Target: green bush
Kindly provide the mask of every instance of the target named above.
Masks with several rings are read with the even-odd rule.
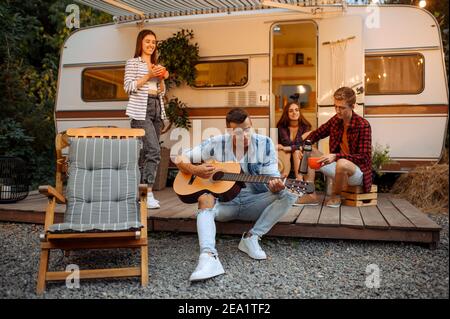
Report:
[[[196,75],[196,70],[195,66],[199,58],[199,48],[197,43],[191,45],[190,41],[194,38],[194,34],[192,30],[188,30],[182,29],[171,37],[164,40],[158,44],[159,55],[159,61],[166,67],[169,72],[169,79],[165,81],[168,92],[173,85],[180,86],[183,82],[190,86],[194,86]],[[189,129],[191,125],[187,110],[187,105],[181,101],[176,97],[171,97],[166,106],[166,113],[170,122],[169,126],[164,129],[163,133],[167,132],[173,125],[180,128]]]
[[[10,118],[0,120],[0,154],[7,156],[11,156],[18,157],[25,159],[32,157],[34,155],[34,151],[32,145],[35,138],[27,135],[21,124]]]
[[[55,134],[54,109],[58,72],[60,50],[63,43],[70,33],[65,24],[66,13],[65,9],[67,5],[74,2],[69,0],[47,1],[42,0],[26,1],[7,0],[0,2],[0,29],[2,33],[0,40],[0,104],[1,110],[0,131],[0,155],[21,157],[27,164],[31,184],[33,189],[42,184],[54,184],[55,164],[55,151],[54,142]],[[97,24],[112,21],[112,17],[107,14],[98,12],[86,6],[80,5],[80,26]]]
[[[186,104],[182,102],[177,98],[172,98],[166,106],[166,113],[169,120],[169,121],[177,127],[186,129],[188,130],[191,126],[191,124],[188,115],[187,108]]]
[[[199,48],[197,43],[191,45],[190,40],[194,39],[194,34],[192,30],[187,30],[183,29],[173,35],[173,36],[162,41],[158,44],[159,58],[159,62],[166,67],[170,74],[167,84],[168,88],[172,87],[174,85],[179,86],[184,82],[188,85],[193,86],[196,78],[196,70],[195,66],[199,58]]]

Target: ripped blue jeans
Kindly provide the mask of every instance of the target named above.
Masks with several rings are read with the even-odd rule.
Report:
[[[197,214],[197,227],[200,249],[200,253],[209,252],[218,255],[215,246],[216,228],[215,221],[225,222],[232,220],[256,221],[253,227],[249,232],[260,237],[264,235],[286,214],[297,199],[299,195],[295,195],[284,189],[280,193],[265,192],[256,194],[245,188],[241,190],[240,194],[231,201],[227,202],[220,202],[216,200],[216,205],[212,208],[199,210]]]

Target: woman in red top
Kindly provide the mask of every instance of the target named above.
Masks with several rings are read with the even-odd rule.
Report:
[[[311,130],[311,125],[300,112],[300,107],[296,102],[291,102],[285,106],[281,117],[277,124],[278,132],[278,140],[279,144],[277,146],[279,161],[279,169],[282,176],[288,176],[291,168],[291,160],[293,162],[295,178],[299,180],[303,179],[302,175],[299,172],[300,163],[302,154],[300,149],[303,143],[303,138]]]

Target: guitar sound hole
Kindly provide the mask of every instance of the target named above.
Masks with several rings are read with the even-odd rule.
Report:
[[[221,171],[217,171],[219,172],[214,173],[212,177],[212,180],[217,181],[217,180],[221,180],[223,178],[224,174],[225,173]]]

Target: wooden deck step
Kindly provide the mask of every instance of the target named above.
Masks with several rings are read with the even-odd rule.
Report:
[[[378,204],[377,205],[381,213],[389,225],[393,229],[408,229],[415,230],[416,226],[409,221],[392,203],[387,196],[380,196],[378,200]]]
[[[364,227],[364,223],[360,213],[360,210],[356,207],[345,206],[341,206],[341,208],[340,225],[349,227],[362,228]]]
[[[296,224],[303,225],[316,225],[318,222],[322,208],[323,203],[324,199],[324,195],[319,195],[319,205],[311,206],[304,206],[303,210],[301,212],[296,221]]]
[[[365,228],[384,229],[388,229],[389,225],[379,210],[377,206],[371,206],[367,207],[360,207],[359,209],[363,223]]]
[[[293,206],[288,212],[272,229],[267,235],[310,238],[397,241],[424,243],[429,244],[433,249],[438,245],[441,227],[406,200],[393,197],[388,194],[378,194],[376,206],[342,206],[338,208],[324,207],[324,194],[319,194],[320,204],[315,206]],[[163,231],[196,232],[196,222],[197,204],[183,204],[174,193],[172,188],[167,188],[163,190],[154,192],[155,198],[160,201],[161,209],[148,210],[148,219],[149,231]],[[38,223],[43,224],[47,199],[40,194],[32,193],[27,199],[14,204],[0,204],[0,221]],[[216,222],[217,233],[240,235],[252,227],[253,222],[242,221]],[[65,205],[58,205],[55,217],[55,222],[62,222]]]
[[[340,208],[333,208],[325,206],[323,206],[322,209],[321,213],[319,218],[318,225],[327,226],[339,226],[340,224]]]
[[[418,209],[410,203],[404,199],[396,198],[390,198],[390,200],[395,207],[413,224],[418,228],[424,230],[438,230],[442,228]]]
[[[301,212],[304,208],[305,207],[292,206],[289,210],[287,214],[286,214],[281,218],[279,222],[282,223],[288,223],[290,224],[295,222],[298,217],[301,213]]]
[[[194,219],[196,218],[196,214],[198,210],[198,208],[197,204],[188,204],[190,205],[183,206],[178,213],[172,216],[172,218],[178,219],[176,218],[185,219]]]

